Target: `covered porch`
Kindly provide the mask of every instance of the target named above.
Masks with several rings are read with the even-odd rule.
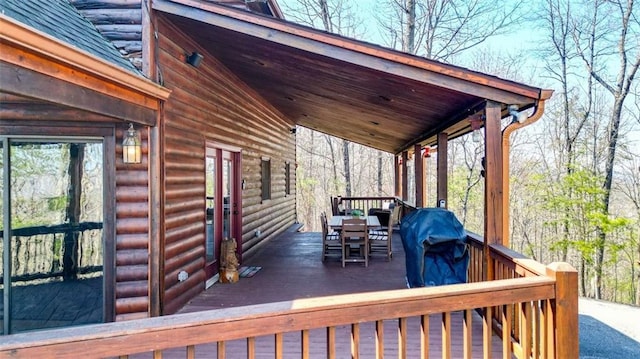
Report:
[[[308,127],[396,155],[396,196],[408,198],[407,163],[411,154],[427,149],[438,152],[438,203],[447,204],[447,141],[484,127],[485,135],[485,240],[473,234],[468,237],[471,253],[468,284],[406,290],[403,279],[403,262],[396,239],[393,261],[373,261],[368,269],[353,265],[343,269],[338,262],[320,262],[319,233],[276,232],[248,255],[244,264],[265,267],[254,277],[229,286],[216,285],[191,301],[181,314],[12,335],[0,344],[0,357],[125,357],[145,352],[152,357],[235,357],[240,350],[239,357],[312,358],[373,357],[396,356],[400,358],[427,357],[574,358],[578,356],[576,271],[563,264],[541,265],[508,250],[508,149],[510,132],[538,119],[551,92],[274,20],[201,1],[156,1],[152,2],[155,18],[172,31],[162,32],[165,76],[172,67],[184,68],[181,49],[173,48],[173,35],[197,46],[236,78],[240,88],[279,112],[292,122],[277,122],[278,131],[289,136],[278,144],[292,144],[287,125]],[[148,164],[138,168],[140,181],[151,183],[140,191],[145,201],[131,207],[108,205],[109,214],[124,210],[108,238],[115,239],[116,229],[131,225],[142,233],[116,262],[115,248],[105,262],[111,272],[141,274],[142,281],[136,277],[135,300],[109,293],[120,300],[121,320],[145,315],[160,316],[163,297],[170,290],[170,300],[197,293],[204,287],[204,177],[199,177],[201,192],[178,197],[159,180],[163,157],[158,145],[173,134],[164,132],[149,121]],[[269,208],[249,214],[247,210],[239,214],[244,236],[253,237],[253,225],[271,213]],[[183,267],[191,271],[190,288],[181,287],[174,274]],[[416,191],[422,188],[421,156],[415,155]],[[182,189],[190,177],[179,172],[169,178]],[[187,128],[178,105],[173,131]],[[126,191],[128,182],[111,180],[111,192]],[[267,146],[262,142],[241,150],[255,156]],[[131,208],[142,208],[139,223],[131,221]],[[281,212],[292,213],[294,200],[289,197]],[[190,152],[179,146],[170,154],[186,156]],[[425,206],[422,193],[415,193],[417,207]],[[213,67],[203,66],[200,73],[219,74]],[[110,139],[108,153],[116,154],[115,139]],[[182,92],[184,104],[196,97]],[[246,130],[243,126],[225,137],[232,137]],[[121,266],[143,262],[132,271]],[[154,70],[156,57],[145,54]],[[274,128],[273,122],[260,116],[260,121]],[[204,143],[194,141],[194,147],[204,148]],[[256,130],[255,123],[247,127],[249,133]],[[264,253],[269,262],[257,262]],[[171,310],[182,302],[173,300]],[[182,206],[190,199],[193,208]],[[186,163],[176,156],[173,163]],[[196,80],[192,87],[202,88]]]
[[[293,226],[247,259],[244,265],[263,267],[257,274],[233,284],[216,284],[195,298],[177,314],[169,316],[13,335],[0,345],[0,357],[114,357],[194,358],[203,357],[232,358],[378,358],[387,357],[410,358],[572,358],[578,356],[577,316],[576,272],[562,263],[545,266],[525,258],[499,245],[489,245],[496,280],[483,282],[482,239],[469,234],[471,257],[469,284],[407,289],[404,280],[404,254],[399,235],[393,235],[394,258],[390,261],[380,258],[373,259],[367,268],[353,263],[342,269],[339,259],[321,262],[321,233],[298,231],[298,226]]]

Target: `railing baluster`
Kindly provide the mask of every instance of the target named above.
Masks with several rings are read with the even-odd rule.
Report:
[[[483,358],[488,359],[492,359],[492,347],[491,343],[492,333],[492,321],[493,313],[492,307],[485,307],[483,315]]]
[[[153,352],[153,358],[156,359],[162,359],[163,355],[162,356],[162,352],[161,350],[157,350]]]
[[[220,341],[222,342],[217,342],[217,358],[220,359],[225,359],[226,357],[226,346],[224,341]]]
[[[508,359],[512,358],[511,353],[511,338],[512,332],[511,328],[512,322],[511,309],[511,305],[504,305],[500,307],[502,316],[501,320],[502,330],[502,350],[504,359]]]
[[[421,328],[420,335],[421,349],[422,347],[421,354],[421,359],[429,359],[429,354],[430,330],[429,315],[421,315]]]
[[[553,324],[552,307],[551,300],[547,299],[543,303],[542,319],[543,333],[541,340],[541,347],[543,351],[542,356],[544,358],[554,358],[553,343],[554,343],[553,336]]]
[[[536,359],[540,357],[540,336],[541,326],[540,315],[541,305],[540,301],[533,301],[532,322],[533,325],[532,330],[532,336],[533,334],[532,343],[532,358]]]
[[[354,359],[358,359],[359,357],[360,335],[360,327],[358,323],[353,323],[351,326],[351,358]]]
[[[276,333],[274,338],[275,342],[275,358],[278,359],[283,359],[283,334],[281,333]]]
[[[407,357],[407,318],[399,318],[398,325],[398,358],[403,358],[403,359]]]
[[[309,349],[310,345],[309,330],[302,330],[301,333],[301,355],[302,359],[309,359],[310,357]]]
[[[471,359],[472,357],[472,312],[471,308],[463,311],[464,316],[463,321],[463,354],[465,359]]]
[[[335,337],[336,328],[333,326],[329,327],[327,327],[327,358],[330,359],[335,359],[336,355],[336,348]]]
[[[375,333],[375,343],[376,359],[380,359],[384,358],[384,323],[382,320],[378,320],[377,322],[376,320]]]
[[[522,307],[518,304],[513,304],[514,316],[514,321],[512,330],[513,332],[513,337],[516,343],[521,343],[522,337],[521,339],[522,333],[521,329],[522,323]]]
[[[255,359],[256,355],[255,341],[255,337],[248,337],[246,341],[247,347],[247,359]]]
[[[451,359],[451,312],[446,312],[442,313],[441,326],[442,348],[442,359]]]
[[[523,315],[521,337],[521,341],[524,358],[530,358],[531,354],[531,331],[532,327],[531,308],[531,302],[525,302],[521,304],[522,308]]]
[[[190,345],[186,347],[186,358],[189,359],[195,359],[195,347],[194,345]]]

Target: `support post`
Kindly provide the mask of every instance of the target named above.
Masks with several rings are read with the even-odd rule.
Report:
[[[401,174],[402,178],[401,180],[402,182],[401,187],[402,197],[401,195],[402,200],[406,201],[408,198],[408,177],[407,172],[408,152],[403,150],[402,155]]]
[[[436,207],[441,207],[448,208],[448,137],[448,133],[439,133],[437,139],[437,190]]]
[[[487,101],[485,110],[485,205],[484,254],[484,264],[485,280],[494,280],[493,266],[489,249],[489,244],[502,244],[503,204],[502,154],[501,127],[501,105],[495,102]]]
[[[394,156],[394,196],[396,197],[400,197],[401,195],[401,173],[399,157],[397,156],[398,155]]]
[[[552,337],[546,339],[554,342],[555,354],[555,358],[577,359],[579,351],[578,320],[578,278],[577,271],[569,264],[562,262],[554,262],[547,267],[547,275],[555,279],[555,299],[553,302],[553,331],[547,334]]]
[[[421,145],[418,144],[414,146],[415,177],[415,196],[416,202],[415,204],[417,208],[424,207],[423,197],[424,189],[424,178],[423,157],[421,153],[422,149]]]

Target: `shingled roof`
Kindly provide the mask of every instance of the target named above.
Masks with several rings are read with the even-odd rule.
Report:
[[[86,19],[66,0],[0,0],[0,12],[16,20],[87,52],[125,69],[140,74],[134,65],[122,56],[112,43],[105,39],[98,31],[93,24]]]

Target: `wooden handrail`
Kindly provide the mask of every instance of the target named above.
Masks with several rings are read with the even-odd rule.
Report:
[[[245,339],[248,358],[256,358],[256,338],[270,336],[274,338],[275,358],[283,358],[284,334],[299,331],[302,358],[308,358],[311,333],[326,332],[328,357],[336,357],[336,332],[338,328],[351,328],[351,356],[359,357],[359,348],[365,340],[362,330],[374,326],[376,342],[366,345],[374,345],[377,353],[384,353],[382,335],[385,321],[396,320],[398,353],[406,356],[408,318],[419,318],[421,325],[421,352],[429,356],[429,320],[438,320],[432,314],[441,314],[442,357],[450,357],[452,352],[451,326],[453,313],[460,312],[464,321],[463,338],[463,357],[470,358],[479,353],[472,353],[470,321],[475,311],[482,317],[482,357],[493,358],[493,332],[502,339],[502,356],[506,358],[578,358],[577,317],[577,271],[565,263],[555,263],[546,267],[500,245],[489,246],[491,262],[498,279],[483,283],[483,238],[470,232],[468,238],[471,254],[469,283],[453,285],[320,297],[128,321],[32,332],[5,336],[0,345],[0,358],[65,357],[99,357],[126,356],[134,353],[153,352],[156,357],[165,349],[186,348],[187,357],[193,357],[196,345],[216,345],[218,358],[223,358],[227,345]]]
[[[113,323],[82,326],[12,335],[5,337],[0,345],[0,358],[33,357],[104,357],[146,352],[288,332],[382,320],[497,306],[515,303],[552,299],[555,293],[555,282],[547,277],[529,277],[480,283],[476,283],[321,297],[191,313]]]

